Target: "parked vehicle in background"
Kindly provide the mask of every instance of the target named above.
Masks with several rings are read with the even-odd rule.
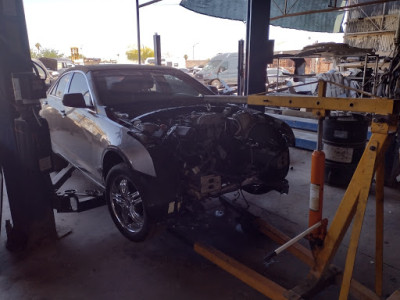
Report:
[[[238,69],[238,53],[220,53],[212,58],[203,69],[197,72],[194,76],[196,79],[205,84],[208,84],[217,87],[221,87],[221,81],[223,81],[229,85],[237,85]]]
[[[146,59],[144,63],[146,65],[155,65],[155,58],[153,57],[150,57],[146,58]],[[166,65],[166,63],[165,58],[161,58],[161,65]]]
[[[52,58],[42,57],[38,59],[50,70],[55,71],[56,71],[60,74],[64,72],[66,70],[70,68],[75,66],[73,62],[69,59],[65,58]]]
[[[180,69],[182,68],[186,68],[186,62],[184,58],[166,58],[166,63],[165,65],[169,67],[172,67]]]
[[[193,75],[197,73],[203,69],[205,67],[202,65],[197,65],[199,66],[194,66],[192,69]]]
[[[267,68],[267,74],[268,84],[276,84],[277,81],[280,84],[284,84],[290,80],[290,72],[287,70],[283,68]]]
[[[206,101],[205,95],[214,95],[209,89],[190,76],[177,69],[166,67],[138,65],[96,65],[75,67],[63,73],[50,90],[47,98],[42,100],[41,116],[47,119],[49,125],[53,151],[64,158],[104,189],[111,217],[122,234],[130,240],[140,241],[146,238],[154,224],[168,218],[173,221],[187,210],[197,211],[203,200],[241,189],[254,194],[260,194],[275,190],[286,193],[288,188],[286,177],[289,166],[289,145],[294,145],[294,136],[290,127],[284,122],[254,110],[237,105]]]
[[[191,71],[189,69],[185,68],[178,68],[179,70],[185,73],[190,74],[191,74]]]
[[[183,59],[175,58],[161,58],[161,65],[171,67],[180,69],[181,68],[185,68],[186,66],[185,60],[182,58]],[[155,58],[153,57],[149,57],[148,59],[147,57],[144,63],[146,65],[155,65]]]
[[[195,73],[194,77],[203,83],[208,84],[219,88],[225,85],[221,83],[224,83],[230,86],[237,85],[238,73],[238,53],[222,53],[212,58],[206,66],[199,72]],[[269,84],[275,84],[278,82],[280,84],[285,84],[289,77],[284,75],[290,72],[282,68],[267,68],[267,78]]]

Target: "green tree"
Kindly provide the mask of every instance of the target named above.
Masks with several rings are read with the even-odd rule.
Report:
[[[45,48],[40,51],[40,53],[41,57],[56,58],[60,58],[64,57],[64,54],[59,52],[58,50],[47,48]]]
[[[186,60],[187,62],[188,56],[186,53],[184,56],[185,62]]]
[[[40,50],[36,51],[32,49],[30,49],[31,58],[38,58],[42,57],[55,58],[59,58],[64,57],[64,54],[59,52],[59,51],[54,49],[48,48],[43,48],[39,47]]]
[[[32,58],[38,58],[39,57],[37,51],[34,51],[31,47],[30,52],[31,59]]]
[[[151,48],[147,47],[143,47],[141,50],[141,62],[143,62],[147,59],[145,58],[154,57],[154,52]],[[131,49],[127,51],[126,50],[127,59],[135,61],[138,61],[138,50],[136,49]]]

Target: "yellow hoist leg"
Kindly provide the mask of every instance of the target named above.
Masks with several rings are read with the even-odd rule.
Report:
[[[375,291],[378,296],[382,296],[383,290],[383,257],[384,229],[383,231],[384,223],[384,174],[385,170],[384,165],[384,160],[381,158],[382,161],[378,164],[376,172],[376,197],[376,240],[375,263],[375,272],[376,276],[375,283]]]
[[[376,275],[376,292],[381,291],[382,287],[381,279],[383,274],[380,269],[382,265],[382,246],[383,224],[383,218],[381,205],[383,201],[383,169],[384,155],[387,145],[389,125],[383,123],[373,126],[373,133],[357,168],[336,213],[325,239],[323,248],[317,255],[315,265],[312,272],[318,279],[326,271],[341,242],[354,216],[354,219],[350,243],[347,255],[345,268],[343,276],[340,299],[347,299],[350,288],[355,259],[364,216],[370,188],[375,170],[377,169],[377,222],[376,226],[377,230],[376,234],[379,238],[376,243],[377,270]]]

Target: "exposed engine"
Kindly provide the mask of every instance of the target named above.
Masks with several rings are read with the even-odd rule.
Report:
[[[289,155],[288,146],[293,138],[293,134],[289,127],[281,121],[252,110],[236,106],[204,106],[183,107],[164,109],[137,117],[131,121],[131,133],[143,143],[150,150],[161,146],[167,154],[165,159],[173,159],[178,165],[182,192],[199,199],[208,196],[215,196],[239,189],[243,189],[252,193],[265,193],[273,189],[282,192],[287,192],[288,186],[285,177],[288,171],[289,163]]]

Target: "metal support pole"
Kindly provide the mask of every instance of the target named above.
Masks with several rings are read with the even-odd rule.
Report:
[[[365,91],[365,85],[366,75],[368,60],[369,57],[368,54],[365,56],[364,67],[363,71],[362,86],[362,91]],[[363,98],[363,94],[361,94],[361,98]]]
[[[192,59],[195,60],[195,46],[199,44],[200,43],[196,43],[192,45]]]
[[[376,96],[377,87],[378,77],[379,58],[379,55],[376,55],[375,57],[375,61],[374,76],[374,80],[372,92],[373,95]]]
[[[268,63],[272,63],[273,59],[273,41],[269,40],[269,21],[271,0],[249,0],[248,3],[247,28],[246,53],[246,65],[245,88],[245,95],[261,93],[266,91],[266,67]],[[256,109],[263,110],[263,107],[252,107]]]
[[[156,32],[153,36],[154,49],[155,65],[161,65],[161,51],[160,36]]]
[[[139,0],[136,0],[136,11],[137,29],[137,33],[138,51],[138,63],[140,66],[141,62],[141,50],[140,33],[140,25],[139,6]]]
[[[238,75],[237,84],[238,84],[237,88],[237,92],[238,96],[244,95],[243,94],[244,74],[244,40],[240,39],[238,43]]]

